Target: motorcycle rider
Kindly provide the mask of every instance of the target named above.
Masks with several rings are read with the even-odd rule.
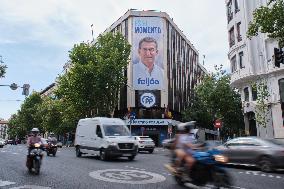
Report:
[[[189,168],[187,169],[191,170],[191,168],[195,162],[195,160],[193,156],[192,157],[193,151],[193,150],[198,148],[201,146],[198,144],[192,144],[194,143],[196,139],[194,134],[193,131],[196,122],[195,121],[191,121],[191,122],[184,123],[179,125],[178,128],[178,130],[182,133],[177,136],[174,148],[175,149],[174,152],[176,156],[176,158],[174,166],[176,169],[177,171],[180,167],[182,162],[185,162],[185,165]]]
[[[37,128],[33,128],[31,131],[31,133],[29,137],[28,138],[27,142],[28,152],[27,159],[26,163],[27,167],[31,167],[30,166],[32,162],[32,160],[29,155],[31,150],[32,150],[34,144],[37,143],[43,144],[44,143],[39,135],[39,129]]]
[[[57,145],[57,140],[53,132],[51,132],[48,138],[48,142],[49,142],[55,145],[56,143]]]

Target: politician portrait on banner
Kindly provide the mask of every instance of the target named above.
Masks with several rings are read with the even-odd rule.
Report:
[[[163,52],[163,19],[156,17],[134,17],[133,20],[132,60],[133,66],[133,86],[135,90],[162,90],[164,86],[164,75]]]

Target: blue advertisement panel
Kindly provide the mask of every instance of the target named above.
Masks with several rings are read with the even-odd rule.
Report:
[[[163,19],[158,17],[133,17],[133,31],[132,48],[133,78],[133,86],[135,90],[162,90],[164,87],[164,75],[163,52]]]

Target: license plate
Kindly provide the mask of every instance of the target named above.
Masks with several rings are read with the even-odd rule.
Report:
[[[132,156],[132,154],[124,154],[124,156]]]

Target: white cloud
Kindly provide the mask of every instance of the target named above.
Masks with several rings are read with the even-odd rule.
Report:
[[[62,67],[68,58],[68,52],[73,46],[73,44],[83,41],[91,40],[91,24],[93,24],[95,37],[104,31],[129,9],[134,8],[141,10],[154,10],[167,12],[177,25],[184,33],[198,51],[200,56],[200,63],[202,63],[202,55],[206,55],[205,64],[205,68],[209,71],[214,71],[214,64],[218,65],[223,64],[225,69],[230,68],[227,57],[228,47],[227,26],[225,6],[224,0],[143,0],[79,0],[48,0],[44,1],[34,0],[1,0],[0,13],[0,53],[8,66],[7,78],[1,80],[1,82],[26,82],[32,84],[31,89],[43,89],[49,84],[54,81],[56,75],[62,71]],[[17,111],[10,112],[0,110],[0,117],[6,117],[10,114]],[[1,92],[2,96],[6,94],[8,99],[12,93],[8,89],[5,94]],[[20,107],[15,105],[14,109]],[[2,116],[3,112],[7,116]],[[35,72],[41,73],[36,75]]]

